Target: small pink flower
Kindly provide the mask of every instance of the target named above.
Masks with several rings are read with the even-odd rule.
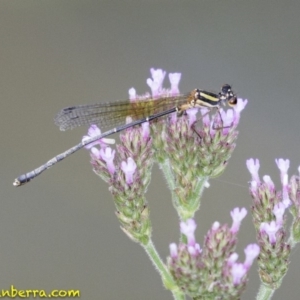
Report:
[[[258,182],[256,183],[260,183],[260,179],[259,176],[258,171],[260,167],[260,164],[258,159],[255,159],[251,158],[246,161],[246,165],[252,177],[252,180]]]
[[[196,256],[202,252],[202,251],[199,244],[197,243],[196,242],[194,246],[188,245],[188,251],[191,256]]]
[[[154,97],[158,97],[160,94],[162,90],[162,86],[166,73],[167,72],[161,69],[157,69],[151,68],[150,70],[152,78],[148,78],[147,81],[146,81],[151,90],[153,98]]]
[[[276,243],[276,235],[277,231],[281,228],[281,225],[277,224],[276,223],[275,221],[271,221],[270,223],[265,222],[261,223],[260,227],[260,231],[263,232],[264,232],[268,235],[269,239],[269,241],[272,245]]]
[[[127,158],[127,163],[126,161],[122,161],[121,164],[121,168],[125,175],[126,181],[127,184],[130,185],[133,183],[133,176],[136,170],[137,166],[133,159],[130,157]]]
[[[144,140],[148,140],[150,136],[150,129],[149,122],[146,122],[142,123],[142,136]]]
[[[281,158],[277,159],[275,159],[276,164],[280,171],[281,171],[282,175],[287,174],[287,172],[290,166],[290,160],[288,159],[285,160]]]
[[[282,201],[285,207],[288,208],[291,204],[292,203],[288,196],[288,191],[285,191],[283,194],[283,199]]]
[[[231,254],[227,261],[227,265],[230,266],[231,266],[236,262],[238,258],[238,254],[234,252],[234,253]]]
[[[136,91],[133,87],[128,90],[129,98],[131,100],[136,100],[137,97],[136,92]]]
[[[282,186],[282,195],[283,201],[287,208],[291,203],[291,202],[289,198],[288,178],[288,172],[287,174],[290,164],[290,160],[288,159],[285,160],[281,158],[277,159],[275,159],[276,164],[279,169],[281,174],[280,174]]]
[[[166,74],[166,73],[167,72],[162,69],[158,69],[150,68],[150,71],[153,81],[159,82],[162,85],[163,82]]]
[[[93,146],[90,150],[93,156],[97,159],[101,159],[101,157],[100,150],[98,148],[94,147]]]
[[[283,217],[286,207],[284,203],[282,202],[280,202],[274,206],[273,212],[276,218],[276,223],[281,226],[283,225]]]
[[[193,220],[195,219],[189,219],[185,222],[180,222],[180,230],[182,234],[186,235],[188,241],[188,245],[194,246],[195,244],[195,238],[194,233],[197,226],[195,221]]]
[[[253,263],[254,259],[259,255],[260,251],[260,249],[258,245],[254,243],[255,244],[249,244],[244,250],[244,252],[246,257],[245,259],[244,266],[248,271],[249,269]]]
[[[246,99],[244,100],[240,98],[238,98],[237,101],[237,105],[235,106],[234,107],[235,114],[233,123],[235,124],[233,125],[237,125],[239,123],[240,115],[241,111],[244,109],[248,102],[248,100]]]
[[[220,223],[217,221],[215,221],[212,226],[212,230],[215,231],[219,229],[220,227]]]
[[[170,256],[173,258],[177,258],[178,256],[178,249],[176,244],[175,243],[171,243],[169,246],[170,252]]]
[[[266,184],[269,190],[273,193],[275,191],[275,187],[274,183],[269,175],[264,175],[263,178],[264,183]]]
[[[230,230],[235,233],[238,231],[242,220],[243,220],[247,213],[247,210],[244,208],[242,208],[240,209],[236,207],[230,213],[233,220],[233,223]]]
[[[258,186],[258,183],[255,181],[251,181],[250,184],[250,189],[253,191],[257,190]]]
[[[129,98],[129,99],[131,102],[135,102],[137,100],[142,100],[149,99],[151,96],[148,92],[142,95],[137,95],[135,88],[134,89],[133,87],[128,90]]]
[[[258,245],[256,244],[250,244],[244,249],[245,257],[245,262],[243,263],[238,263],[236,262],[238,257],[239,256],[235,253],[232,254],[228,261],[228,265],[231,266],[231,274],[233,278],[233,282],[235,286],[236,285],[240,284],[242,279],[246,274],[249,269],[253,263],[254,259],[259,255],[260,249]]]
[[[230,130],[230,126],[233,124],[234,118],[234,110],[232,109],[227,109],[226,111],[222,109],[220,109],[220,112],[222,124],[223,129],[222,131],[224,135],[228,134]]]
[[[234,118],[234,110],[232,109],[227,109],[226,111],[222,109],[220,109],[220,112],[223,124],[223,127],[228,127],[232,125]]]
[[[172,95],[176,95],[180,93],[179,88],[178,86],[181,79],[181,73],[169,73],[169,79],[171,86],[170,91]]]
[[[239,285],[241,282],[241,280],[247,272],[246,267],[245,269],[244,264],[240,263],[234,263],[231,268],[231,273],[233,280],[233,284],[235,285]]]
[[[198,108],[190,108],[192,109],[188,109],[186,112],[189,118],[189,127],[190,127],[197,121],[197,117],[196,116],[198,112]]]
[[[110,174],[113,175],[115,171],[115,167],[114,162],[115,153],[116,151],[109,147],[104,148],[106,149],[101,148],[99,153],[101,158],[106,162],[107,168]]]

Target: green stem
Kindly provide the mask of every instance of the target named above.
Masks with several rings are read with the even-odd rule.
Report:
[[[192,195],[188,201],[189,205],[187,206],[180,206],[178,210],[179,215],[181,220],[185,221],[190,218],[193,218],[196,211],[199,210],[201,202],[201,197],[206,183],[208,179],[208,177],[201,177],[203,178],[198,178],[198,180]]]
[[[164,264],[155,248],[155,247],[151,240],[149,240],[149,241],[146,245],[142,245],[150,258],[150,259],[157,270],[160,274],[164,285],[166,289],[170,290],[173,294],[174,299],[179,300],[184,300],[185,298],[184,294],[183,294],[174,281],[172,276],[168,270],[165,264]]]
[[[199,209],[201,201],[200,200],[202,196],[204,189],[208,179],[208,177],[201,177],[203,178],[198,178],[198,181],[193,194],[193,198],[191,202],[190,200],[190,204],[191,210],[195,211],[193,213]]]
[[[271,299],[275,291],[275,290],[270,288],[263,284],[261,284],[259,290],[258,294],[257,295],[256,300],[267,300]]]
[[[174,192],[176,187],[172,170],[171,169],[170,163],[168,159],[166,159],[161,163],[159,163],[159,166],[162,171],[167,182],[167,184],[171,192],[172,200],[174,207],[177,207],[178,205],[178,199],[176,193]]]

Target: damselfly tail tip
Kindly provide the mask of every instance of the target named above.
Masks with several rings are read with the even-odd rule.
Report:
[[[17,179],[19,178],[16,178],[13,183],[13,186],[18,187],[16,186],[21,186],[21,182]]]
[[[22,175],[16,178],[13,183],[13,186],[17,186],[15,187],[21,186],[25,184],[31,180],[32,178],[31,179],[28,177],[27,176],[25,173],[24,175]]]

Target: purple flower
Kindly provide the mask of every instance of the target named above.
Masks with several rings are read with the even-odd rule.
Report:
[[[234,119],[234,110],[232,109],[227,109],[226,111],[222,109],[221,108],[220,112],[223,123],[223,126],[226,127],[231,126],[232,123]]]
[[[231,273],[233,280],[233,284],[235,285],[239,285],[241,282],[241,280],[246,273],[247,273],[247,269],[245,268],[243,263],[234,263],[231,268]]]
[[[256,183],[260,183],[260,179],[259,176],[258,171],[260,167],[259,161],[260,160],[251,158],[246,161],[246,165],[252,177],[252,181],[255,181]]]
[[[194,246],[188,245],[188,251],[191,256],[196,256],[202,252],[202,249],[201,249],[199,244],[197,243],[195,243]]]
[[[284,203],[282,202],[280,202],[274,206],[273,212],[276,218],[276,222],[277,224],[282,226],[283,224],[283,217],[286,207]]]
[[[151,90],[153,98],[154,97],[158,97],[160,94],[162,90],[162,86],[166,73],[167,72],[161,69],[157,69],[151,68],[150,70],[152,78],[148,78],[147,81],[146,81]]]
[[[129,98],[131,102],[135,102],[137,100],[144,100],[150,98],[150,94],[148,92],[142,95],[138,95],[137,96],[136,91],[133,87],[128,90]]]
[[[142,136],[144,140],[148,140],[150,136],[150,129],[149,122],[146,122],[142,123]]]
[[[237,260],[238,259],[238,255],[235,251],[234,253],[232,253],[229,257],[227,261],[227,265],[231,267]]]
[[[230,230],[235,233],[238,232],[242,219],[243,220],[247,213],[247,210],[244,208],[238,209],[240,208],[236,207],[230,213],[233,220],[233,223]]]
[[[94,147],[93,146],[90,150],[93,156],[97,159],[101,159],[101,157],[100,150],[98,148]]]
[[[288,191],[285,191],[284,189],[283,194],[283,199],[282,201],[286,208],[288,208],[291,204],[292,203],[288,196]]]
[[[170,92],[172,95],[176,95],[180,93],[178,85],[181,79],[181,73],[169,73],[169,80],[171,85]]]
[[[219,229],[220,227],[220,223],[217,221],[215,221],[212,226],[212,230],[215,231]]]
[[[248,102],[248,100],[246,99],[244,100],[240,98],[238,98],[237,101],[237,105],[235,106],[234,107],[235,114],[233,122],[235,126],[236,125],[239,123],[240,116],[240,112],[244,109]]]
[[[126,161],[122,161],[121,166],[121,168],[125,175],[126,181],[127,184],[130,185],[133,183],[133,174],[134,174],[137,167],[136,163],[134,161],[131,157],[128,157],[127,159],[127,163]]]
[[[233,280],[234,285],[236,285],[240,284],[242,279],[250,268],[253,263],[254,259],[259,255],[260,249],[258,245],[256,244],[250,244],[244,249],[245,257],[246,255],[244,263],[236,263],[238,256],[235,252],[230,257],[228,261],[228,265],[231,266],[231,273]]]
[[[232,125],[237,125],[238,121],[235,124],[236,114],[235,110],[231,109],[227,109],[227,110],[220,109],[218,114],[216,115],[215,119],[217,123],[220,123],[220,128],[223,128],[222,131],[223,134],[226,135],[228,134]],[[215,133],[215,131],[212,127],[210,132]]]
[[[101,148],[99,152],[101,158],[106,162],[107,168],[110,174],[113,175],[115,171],[114,159],[115,155],[115,150],[111,150],[113,149],[109,147],[104,148],[106,149]]]
[[[177,95],[180,93],[178,85],[181,78],[181,73],[169,73],[169,78],[171,86],[171,88],[169,89],[164,89],[163,87],[163,83],[166,73],[164,70],[151,68],[150,70],[152,78],[148,78],[146,82],[149,87],[150,87],[151,91],[152,97],[155,98],[165,95],[169,96],[172,95]],[[128,92],[129,92],[129,97],[131,101],[137,100],[137,99],[141,100],[150,98],[151,96],[149,93],[147,93],[143,95],[138,95],[136,94],[136,90],[134,88],[130,88]]]
[[[271,221],[270,223],[265,222],[261,223],[260,228],[260,232],[264,232],[268,235],[269,239],[269,241],[272,245],[276,243],[276,235],[277,231],[281,228],[281,225],[277,224],[276,223],[275,221]]]
[[[283,187],[286,187],[288,184],[288,174],[287,172],[289,168],[290,162],[287,158],[287,160],[281,159],[275,159],[276,163],[281,173],[280,175],[281,179],[281,180]]]
[[[255,258],[259,255],[260,249],[258,245],[254,243],[255,244],[249,244],[244,250],[244,251],[246,258],[245,257],[244,267],[248,270],[250,269],[251,265],[252,265]]]
[[[270,191],[274,193],[275,189],[275,187],[274,183],[269,175],[264,175],[263,178],[264,183],[265,183]]]
[[[186,112],[189,118],[189,125],[190,127],[197,121],[197,117],[196,116],[198,112],[198,108],[190,108],[192,109],[188,109]]]
[[[197,226],[195,221],[193,219],[189,219],[185,222],[180,222],[180,229],[181,233],[185,235],[186,236],[188,241],[188,245],[194,246],[195,244],[195,238],[194,233]]]
[[[116,140],[112,139],[102,138],[85,146],[85,148],[89,150],[90,149],[96,145],[100,145],[100,147],[106,147],[107,144],[114,144]],[[97,125],[91,125],[88,130],[88,135],[83,136],[82,141],[83,142],[84,142],[94,137],[102,135],[101,134],[101,132]]]
[[[288,159],[285,160],[281,158],[277,159],[275,159],[275,161],[277,165],[277,166],[280,170],[281,172],[281,176],[282,176],[286,175],[290,165],[290,160]]]
[[[285,160],[281,158],[279,159],[275,159],[275,161],[281,173],[280,175],[281,179],[282,187],[282,194],[283,202],[286,206],[287,208],[291,203],[291,202],[289,198],[288,179],[288,174],[287,172],[289,168],[290,164],[290,160],[288,159]]]
[[[177,258],[178,256],[178,249],[176,244],[175,243],[171,243],[169,246],[170,252],[170,256],[173,258]]]
[[[129,98],[131,100],[136,100],[137,97],[136,92],[136,91],[133,87],[128,90]]]
[[[187,247],[188,253],[192,256],[196,256],[202,252],[201,248],[199,244],[195,242],[195,238],[194,233],[197,226],[194,220],[195,219],[189,219],[185,222],[180,222],[180,229],[181,233],[185,235],[187,238]]]

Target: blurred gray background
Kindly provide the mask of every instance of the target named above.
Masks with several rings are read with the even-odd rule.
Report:
[[[92,172],[87,151],[81,151],[48,171],[24,187],[16,188],[11,185],[15,177],[38,166],[57,154],[78,143],[88,128],[81,128],[68,132],[60,132],[53,122],[53,118],[60,109],[66,106],[127,98],[127,90],[133,85],[140,94],[148,90],[146,83],[150,67],[162,68],[170,72],[183,72],[180,91],[185,92],[197,87],[218,90],[223,83],[231,83],[239,96],[250,101],[243,113],[239,128],[240,134],[236,149],[224,174],[217,180],[211,180],[211,188],[205,191],[200,212],[196,214],[198,242],[203,245],[203,237],[214,221],[231,223],[229,211],[237,206],[249,208],[252,203],[246,186],[250,176],[245,166],[246,158],[255,157],[261,160],[261,175],[270,174],[280,189],[279,176],[274,160],[280,157],[291,159],[290,175],[296,173],[300,161],[299,152],[300,70],[299,1],[67,1],[2,1],[0,3],[0,75],[1,95],[0,126],[1,130],[0,231],[0,289],[7,289],[13,284],[17,289],[81,289],[81,299],[172,299],[171,294],[163,288],[160,279],[143,250],[124,235],[114,214],[114,205],[107,186]],[[153,225],[153,238],[162,257],[167,257],[169,243],[178,241],[178,218],[171,205],[170,195],[160,170],[155,166],[148,197]],[[300,255],[299,246],[293,250],[291,268],[273,299],[297,299],[300,292],[299,279]],[[240,260],[244,259],[243,248],[256,240],[249,213],[241,228],[239,246]],[[253,299],[259,286],[258,275],[254,264],[244,299]]]

